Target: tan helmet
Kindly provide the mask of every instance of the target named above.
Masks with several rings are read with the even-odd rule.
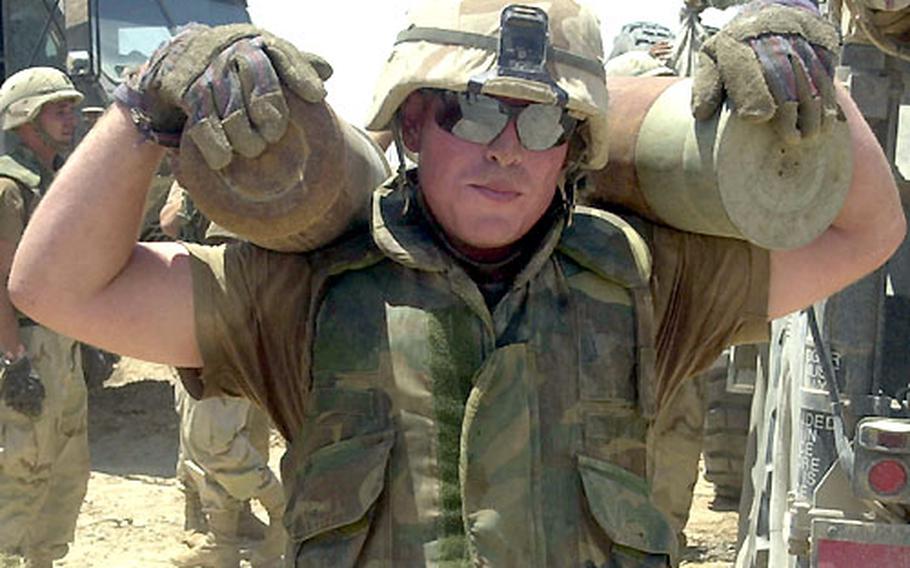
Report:
[[[605,69],[608,77],[614,76],[637,77],[670,76],[676,75],[675,71],[662,63],[662,62],[645,51],[639,51],[629,51],[610,59],[607,63]]]
[[[549,104],[564,103],[574,117],[584,121],[578,132],[586,143],[579,165],[591,169],[603,168],[607,160],[607,93],[603,63],[603,50],[599,20],[590,9],[573,0],[526,0],[520,5],[545,10],[549,20],[549,42],[546,65],[546,77],[530,77],[500,72],[499,43],[503,10],[514,3],[504,0],[428,0],[409,11],[407,28],[399,34],[392,53],[380,75],[367,128],[376,131],[388,129],[397,110],[411,92],[423,88],[436,88],[457,91],[477,90],[484,94],[509,97]]]
[[[17,72],[9,77],[0,87],[0,129],[10,130],[35,120],[44,104],[64,100],[71,100],[78,104],[84,96],[76,89],[67,75],[58,69],[50,67],[32,67]]]

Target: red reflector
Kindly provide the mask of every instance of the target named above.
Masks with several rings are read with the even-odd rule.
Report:
[[[910,548],[899,544],[889,545],[860,542],[839,541],[820,539],[817,545],[817,567],[822,568],[853,568],[865,566],[874,566],[880,568],[910,568]]]
[[[872,489],[879,493],[886,495],[891,495],[899,492],[906,486],[907,480],[907,473],[904,467],[901,463],[894,460],[881,460],[869,469],[868,480]]]

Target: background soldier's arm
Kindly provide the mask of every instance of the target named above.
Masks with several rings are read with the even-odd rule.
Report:
[[[14,308],[11,303],[5,285],[0,291],[0,355],[5,354],[9,359],[13,359],[23,352],[24,348],[19,338],[17,317]],[[16,248],[14,243],[4,240],[0,240],[0,280],[6,282],[8,278],[10,267]]]
[[[178,239],[183,221],[180,216],[180,212],[183,206],[183,192],[178,184],[173,183],[170,189],[166,200],[159,213],[159,218],[161,229],[165,234],[173,239]]]

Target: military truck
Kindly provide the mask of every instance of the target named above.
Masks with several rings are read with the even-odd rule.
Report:
[[[213,25],[250,21],[245,0],[0,0],[0,80],[22,69],[33,66],[51,66],[65,71],[85,97],[82,107],[85,118],[76,134],[80,138],[111,100],[110,94],[120,81],[124,71],[143,63],[160,43],[168,39],[182,26],[195,22]],[[171,182],[170,172],[165,169],[159,173],[149,194],[142,236],[142,240],[161,240],[165,238],[157,222],[158,213]],[[83,364],[89,387],[99,386],[110,374],[116,357],[85,345],[83,349]]]
[[[738,567],[823,566],[833,568],[863,566],[910,567],[910,303],[910,246],[906,241],[883,268],[809,310],[772,322],[770,352],[759,358],[748,451],[749,473],[741,506]],[[837,75],[846,84],[892,163],[902,193],[909,187],[898,167],[902,160],[900,108],[910,101],[910,0],[830,0],[820,7],[842,29],[844,42]],[[902,194],[905,210],[909,203]]]

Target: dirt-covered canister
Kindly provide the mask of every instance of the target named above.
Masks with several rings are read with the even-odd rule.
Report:
[[[382,150],[363,132],[338,117],[327,103],[307,103],[285,90],[290,112],[289,126],[283,137],[257,158],[249,159],[235,155],[229,165],[218,171],[211,170],[188,135],[181,140],[176,177],[203,213],[215,223],[242,238],[265,248],[288,252],[300,252],[312,250],[328,243],[356,224],[367,219],[371,191],[385,180],[390,172]]]
[[[748,240],[763,248],[776,249],[793,248],[810,242],[830,225],[842,206],[853,175],[849,134],[846,121],[836,121],[830,130],[794,145],[785,143],[770,125],[739,121],[726,109],[710,120],[696,121],[690,111],[691,80],[666,77],[611,77],[609,81],[610,103],[610,158],[606,168],[593,173],[584,194],[584,201],[627,208],[647,218],[685,231]]]

